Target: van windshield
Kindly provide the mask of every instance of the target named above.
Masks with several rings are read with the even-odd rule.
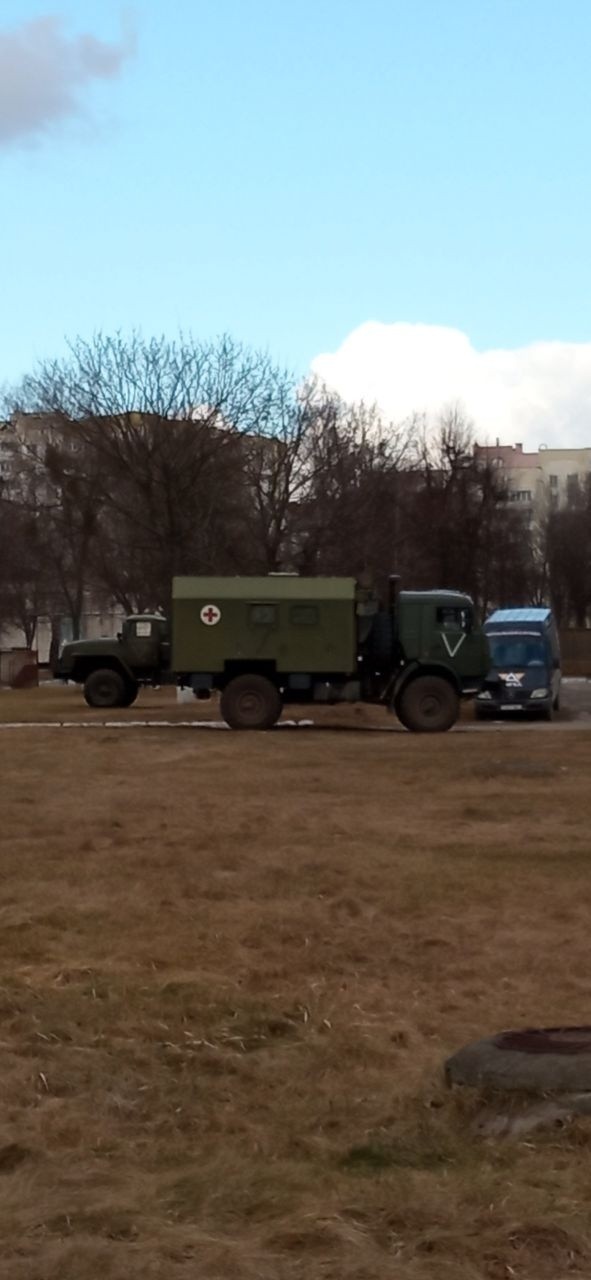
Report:
[[[494,667],[501,669],[510,668],[545,667],[547,663],[546,649],[542,639],[531,635],[489,634],[487,638],[489,649]]]

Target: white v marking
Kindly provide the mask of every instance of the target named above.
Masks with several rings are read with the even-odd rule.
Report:
[[[465,639],[465,634],[461,635],[456,644],[452,646],[449,641],[447,635],[441,633],[444,644],[450,657],[454,659]]]

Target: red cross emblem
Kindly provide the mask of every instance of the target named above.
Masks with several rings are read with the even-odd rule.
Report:
[[[200,614],[201,621],[208,626],[214,626],[221,620],[221,612],[219,608],[212,604],[210,604],[203,607]]]

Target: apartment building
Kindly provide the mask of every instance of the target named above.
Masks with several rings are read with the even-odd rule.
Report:
[[[11,423],[0,423],[0,483],[7,481],[12,472],[14,460],[14,432]]]
[[[579,495],[584,492],[591,482],[591,447],[568,449],[547,448],[542,446],[535,452],[525,451],[522,444],[502,445],[498,440],[494,446],[475,446],[475,457],[500,469],[507,485],[509,501],[517,504],[534,519],[554,508],[561,508],[576,500]]]

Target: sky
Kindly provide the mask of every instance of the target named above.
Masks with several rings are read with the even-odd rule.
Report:
[[[591,168],[589,164],[591,4],[585,0],[337,0],[137,0],[133,8],[105,0],[2,0],[0,8],[0,129],[1,239],[0,384],[14,382],[41,359],[64,353],[66,337],[139,328],[147,335],[185,330],[205,338],[227,331],[248,344],[265,347],[302,376],[312,370],[347,397],[376,399],[391,419],[459,404],[473,420],[478,437],[547,445],[591,444]]]

